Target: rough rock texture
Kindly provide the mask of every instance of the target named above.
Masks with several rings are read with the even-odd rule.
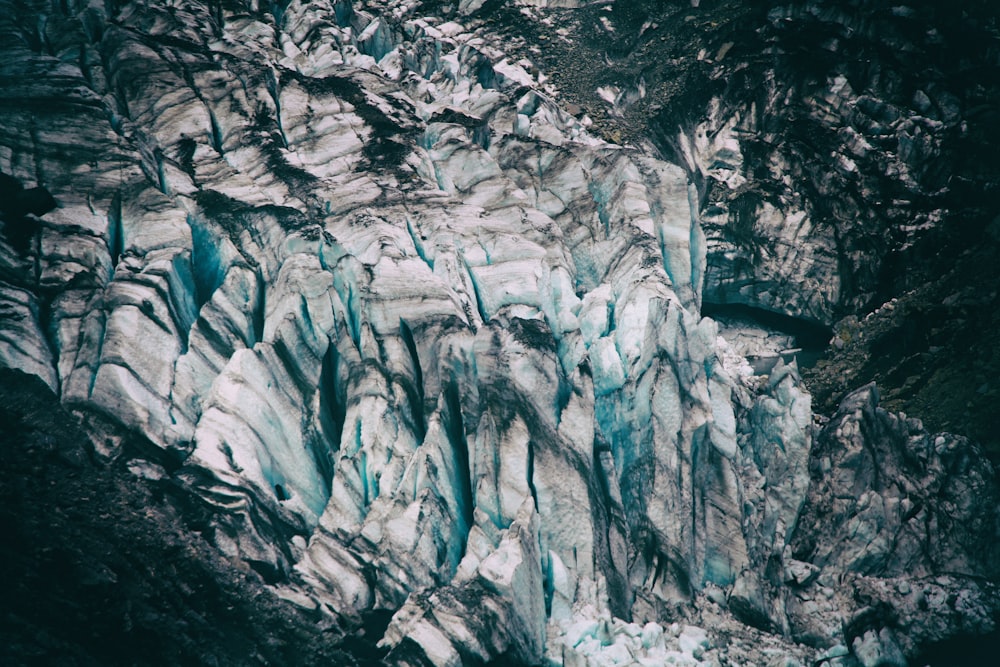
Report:
[[[956,621],[972,634],[993,624],[991,617],[980,614],[982,600],[998,595],[995,584],[1000,567],[995,549],[997,491],[992,467],[966,439],[946,434],[929,435],[918,421],[880,410],[876,388],[869,385],[849,395],[820,433],[810,459],[810,494],[791,543],[793,564],[784,575],[793,585],[786,604],[794,632],[801,640],[838,634],[843,620],[839,615],[832,625],[824,619],[826,608],[844,609],[837,596],[866,601],[843,630],[848,644],[860,641],[900,644],[903,653],[913,654],[913,645],[941,640],[941,626]],[[940,588],[975,572],[985,578],[952,599],[943,599]],[[835,591],[825,590],[832,582],[823,575],[831,571],[842,574]],[[927,619],[913,617],[914,609],[934,609]],[[867,638],[872,631],[879,639]]]
[[[745,304],[829,324],[843,316],[876,306],[941,270],[925,271],[918,263],[948,258],[977,241],[999,209],[994,200],[1000,172],[995,150],[997,101],[997,15],[989,2],[967,2],[956,8],[923,1],[901,5],[863,0],[840,2],[817,0],[779,3],[655,2],[639,0],[598,5],[576,12],[534,10],[540,19],[535,29],[549,42],[539,51],[528,38],[520,48],[552,74],[551,84],[590,116],[605,134],[652,144],[684,166],[698,184],[708,244],[708,301]],[[587,67],[603,57],[606,67]]]
[[[844,392],[860,382],[876,381],[882,391],[882,404],[888,409],[920,416],[927,428],[961,433],[980,443],[995,465],[1000,459],[1000,432],[993,408],[1000,389],[995,379],[1000,360],[1000,309],[997,286],[1000,282],[1000,223],[994,221],[978,244],[942,267],[939,277],[904,293],[861,318],[850,316],[837,323],[828,356],[803,374],[812,391],[818,412],[831,413]]]
[[[986,549],[998,532],[995,476],[990,463],[963,437],[927,434],[916,422],[880,411],[873,388],[851,396],[821,430],[796,366],[779,362],[760,377],[701,312],[703,294],[728,293],[743,274],[719,275],[722,230],[701,164],[712,146],[681,142],[686,171],[642,147],[623,147],[596,136],[544,86],[547,75],[526,61],[511,62],[495,22],[516,9],[478,2],[261,3],[180,1],[169,3],[1,3],[0,172],[51,193],[59,208],[35,207],[5,223],[0,253],[0,361],[38,376],[89,431],[114,426],[90,445],[101,465],[127,460],[140,477],[152,470],[202,505],[198,530],[215,552],[249,567],[286,606],[328,633],[332,645],[358,635],[389,664],[713,664],[795,664],[815,658],[842,665],[903,663],[933,641],[995,631],[997,565]],[[780,277],[754,277],[754,307],[786,298],[789,314],[825,322],[870,289],[841,290],[819,260],[778,261]],[[757,207],[744,213],[783,230],[790,217]],[[806,233],[803,253],[819,257],[834,249]],[[766,243],[791,255],[797,245]]]
[[[378,652],[362,638],[339,649],[312,617],[276,598],[247,564],[224,557],[200,536],[206,517],[200,500],[181,489],[163,468],[139,457],[143,442],[104,423],[101,428],[82,428],[38,378],[3,368],[0,375],[0,523],[5,538],[0,543],[0,562],[5,576],[0,621],[0,662],[6,665],[333,665],[371,664],[365,658]],[[110,466],[92,459],[92,442],[122,436],[126,453]]]

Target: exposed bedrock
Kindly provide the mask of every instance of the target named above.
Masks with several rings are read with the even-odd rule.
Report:
[[[999,209],[996,200],[1000,169],[995,150],[998,79],[996,10],[986,2],[968,2],[957,8],[921,0],[897,5],[865,0],[795,0],[771,3],[619,1],[571,11],[530,9],[536,25],[526,37],[497,18],[493,24],[529,59],[548,69],[552,86],[565,94],[578,114],[587,113],[604,136],[648,142],[685,168],[698,187],[702,223],[707,237],[706,302],[743,304],[829,325],[847,315],[862,314],[942,273],[965,249],[975,246]]]
[[[983,45],[995,42],[995,16],[981,5],[954,12],[928,2],[902,8],[863,2],[812,2],[784,3],[737,19],[715,36],[717,52],[704,65],[714,92],[705,114],[685,119],[686,128],[669,144],[701,179],[708,253],[706,300],[747,304],[829,325],[846,315],[863,313],[929,278],[932,271],[917,267],[951,261],[974,243],[997,212],[998,164],[980,147],[995,141],[995,124],[982,114],[996,106],[995,60]],[[662,111],[664,132],[678,116],[676,104]],[[755,63],[753,53],[768,53],[768,64]]]
[[[597,139],[541,87],[541,74],[506,58],[474,3],[461,3],[465,23],[443,22],[419,3],[218,3],[187,0],[167,4],[1,3],[0,172],[51,192],[59,208],[35,217],[28,244],[0,243],[0,361],[39,377],[86,423],[110,420],[147,443],[142,452],[207,507],[203,535],[224,554],[251,566],[280,597],[347,634],[391,617],[378,645],[390,664],[603,664],[620,658],[701,663],[753,660],[702,627],[714,613],[749,633],[764,630],[788,661],[846,646],[842,665],[883,654],[916,655],[927,642],[994,629],[996,563],[985,548],[997,535],[995,473],[971,443],[878,410],[874,388],[854,393],[828,425],[818,428],[796,366],[780,362],[760,377],[700,313],[704,291],[727,289],[713,272],[711,220],[702,221],[701,179],[650,154]],[[838,301],[826,272],[795,279],[800,315],[823,323]],[[94,445],[103,460],[129,455],[112,436]],[[936,595],[962,600],[963,610],[945,614]],[[818,241],[807,246],[818,257],[830,250]]]

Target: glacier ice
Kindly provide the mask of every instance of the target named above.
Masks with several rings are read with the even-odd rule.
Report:
[[[849,398],[836,426],[818,430],[795,364],[779,363],[762,379],[701,309],[703,284],[713,276],[697,191],[682,169],[632,148],[594,138],[470,19],[469,27],[419,15],[416,3],[282,2],[273,14],[247,8],[213,24],[206,4],[191,0],[168,9],[129,3],[113,18],[92,7],[106,24],[99,59],[88,42],[73,46],[94,62],[89,75],[58,58],[5,47],[44,73],[27,90],[40,99],[50,78],[68,76],[86,113],[44,112],[51,130],[34,149],[13,141],[0,145],[0,171],[53,173],[49,187],[63,206],[42,233],[38,282],[27,281],[16,256],[0,256],[0,304],[12,314],[0,329],[0,363],[41,376],[70,407],[103,415],[147,438],[176,477],[211,509],[210,538],[228,555],[247,562],[290,599],[350,632],[373,609],[394,613],[381,644],[395,664],[457,665],[504,656],[524,664],[712,664],[712,628],[666,622],[697,600],[705,620],[721,602],[742,621],[824,647],[850,639],[859,659],[897,646],[876,627],[849,639],[837,626],[848,604],[833,592],[837,576],[875,577],[948,570],[973,577],[997,566],[959,547],[935,546],[912,520],[923,511],[944,522],[944,504],[918,508],[911,497],[932,499],[925,470],[939,471],[940,491],[959,504],[963,484],[986,494],[990,472],[964,441],[947,438],[939,445],[915,425],[880,413],[873,391]],[[699,170],[736,158],[731,134],[685,148]],[[869,431],[894,433],[895,449],[868,451]],[[872,470],[905,467],[903,481],[878,487]],[[961,504],[969,523],[988,521],[987,511]],[[9,127],[28,127],[14,111],[3,111]],[[829,294],[801,309],[824,313]],[[482,3],[461,2],[460,12],[473,15]],[[787,584],[816,593],[807,599],[789,592]],[[911,442],[918,466],[898,447]]]

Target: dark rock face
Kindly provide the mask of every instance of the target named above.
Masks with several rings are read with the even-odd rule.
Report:
[[[824,507],[812,506],[805,511],[799,526],[804,543],[791,545],[818,565],[840,559],[845,570],[885,576],[920,575],[935,571],[957,573],[981,572],[994,579],[1000,560],[987,546],[993,527],[996,489],[992,485],[992,471],[973,445],[961,437],[928,434],[917,420],[903,418],[879,409],[876,389],[870,385],[848,396],[830,422],[824,427],[811,454],[813,479],[818,483],[813,497],[824,499]],[[870,515],[884,514],[886,518],[862,519],[882,535],[847,527],[872,506],[870,502],[881,503],[885,509],[873,508]],[[950,536],[914,549],[927,533],[941,530]],[[869,496],[851,497],[859,483],[871,490]],[[909,486],[915,480],[925,480],[924,484]]]
[[[791,4],[770,9],[756,33],[772,62],[765,68],[750,66],[737,72],[741,60],[734,49],[716,66],[729,87],[721,96],[720,119],[730,113],[744,155],[754,166],[744,187],[719,189],[715,178],[707,196],[729,210],[725,228],[746,228],[747,241],[729,236],[720,245],[708,272],[718,271],[718,300],[740,301],[739,293],[758,294],[752,273],[732,262],[759,267],[753,253],[771,253],[785,241],[808,246],[810,237],[825,238],[835,266],[828,305],[820,311],[803,309],[802,315],[829,322],[843,315],[864,312],[928,279],[912,269],[929,251],[955,257],[978,238],[997,211],[994,194],[1000,181],[997,159],[981,146],[996,144],[995,125],[981,116],[997,102],[996,16],[986,7],[973,5],[958,11],[929,2],[900,8],[878,3],[815,3]],[[755,299],[774,309],[794,300],[773,294]],[[765,212],[769,203],[785,221],[769,227]],[[726,105],[740,104],[727,114]]]
[[[242,665],[357,664],[363,650],[338,650],[316,621],[292,606],[280,604],[246,564],[225,558],[204,539],[206,510],[200,501],[173,483],[165,469],[136,456],[141,449],[134,436],[124,435],[126,453],[110,467],[94,462],[92,441],[123,436],[113,428],[82,428],[37,377],[4,369],[0,376],[0,524],[5,539],[0,544],[0,561],[5,577],[0,628],[0,661],[7,665],[168,665],[191,664]]]
[[[952,617],[984,634],[993,631],[993,619],[971,611],[980,605],[969,600],[995,598],[999,562],[991,545],[997,530],[996,489],[993,470],[973,444],[958,436],[928,434],[918,422],[879,409],[876,389],[870,385],[850,394],[818,435],[810,459],[811,491],[791,544],[793,558],[824,569],[836,561],[845,578],[837,584],[837,594],[866,600],[870,614],[851,621],[845,636],[849,645],[871,630],[877,634],[887,627],[907,655],[913,655],[915,646],[941,641],[941,619]],[[821,576],[813,582],[795,579],[787,600],[794,633],[803,639],[824,636],[823,599],[828,599]],[[945,601],[936,587],[952,578],[973,572],[981,573],[985,579],[961,600]],[[932,620],[915,620],[912,612],[938,604]]]
[[[0,220],[3,224],[3,234],[11,248],[23,255],[28,251],[31,239],[37,233],[39,225],[37,218],[55,209],[57,204],[51,194],[43,187],[25,189],[19,180],[0,172]]]
[[[954,355],[963,339],[927,329],[896,350],[890,328],[868,347],[840,346],[846,359],[882,351],[886,368],[852,364],[842,384],[831,381],[838,359],[816,367],[823,419],[779,336],[762,332],[755,346],[778,351],[756,370],[701,306],[736,304],[843,331],[841,317],[942,274],[896,270],[933,241],[954,258],[990,217],[993,199],[965,197],[967,182],[994,189],[993,153],[967,147],[992,142],[985,105],[994,93],[992,34],[985,4],[957,16],[934,10],[796,2],[767,11],[728,3],[432,2],[182,2],[170,3],[0,3],[0,127],[4,239],[0,244],[0,360],[11,405],[3,453],[13,474],[4,523],[29,546],[3,555],[43,597],[15,596],[5,620],[14,662],[67,656],[82,662],[268,664],[365,661],[412,665],[613,663],[902,665],[962,636],[995,633],[998,523],[996,472],[975,443],[881,409],[870,385],[837,401],[869,372],[895,378],[944,337]],[[72,608],[86,633],[48,626],[60,602]],[[956,286],[973,273],[971,259],[950,277]],[[37,414],[59,400],[51,429]],[[53,484],[35,497],[32,480]],[[976,39],[956,41],[974,23]]]
[[[919,284],[942,269],[922,267],[937,254],[946,263],[976,242],[998,211],[995,194],[1000,180],[1000,165],[994,151],[998,103],[997,16],[989,3],[971,2],[955,8],[925,1],[895,7],[891,3],[807,1],[743,6],[727,2],[661,3],[636,0],[595,8],[567,20],[576,43],[567,45],[555,40],[542,56],[555,76],[605,130],[639,141],[648,136],[665,154],[686,167],[700,186],[702,220],[708,239],[707,301],[750,305],[830,324],[845,315],[864,312]],[[572,65],[577,45],[594,60],[604,55],[606,69]],[[620,93],[608,104],[593,93],[600,86],[615,86]]]
[[[980,443],[995,465],[1000,454],[1000,440],[992,407],[1000,390],[993,380],[998,363],[1000,308],[997,303],[1000,265],[996,258],[1000,249],[1000,228],[994,222],[976,246],[961,253],[953,262],[942,267],[938,277],[891,300],[863,318],[846,317],[835,328],[832,348],[825,359],[804,373],[820,412],[831,413],[843,394],[855,382],[876,381],[882,391],[883,407],[920,417],[928,428],[961,433]]]

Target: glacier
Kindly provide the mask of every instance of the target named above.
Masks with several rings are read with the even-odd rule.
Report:
[[[442,21],[418,2],[221,2],[177,0],[161,5],[133,2],[3,3],[2,84],[0,172],[51,191],[59,207],[42,215],[30,248],[0,243],[0,364],[38,376],[84,424],[109,424],[146,444],[138,457],[114,435],[94,444],[98,457],[155,463],[210,510],[204,537],[224,555],[250,566],[282,600],[311,612],[337,635],[356,633],[376,611],[392,616],[378,643],[387,664],[453,666],[503,660],[523,665],[750,664],[903,665],[925,644],[965,632],[992,631],[999,608],[995,471],[973,443],[880,409],[878,389],[868,385],[849,395],[828,422],[816,415],[794,360],[757,375],[726,330],[700,312],[706,291],[740,290],[715,280],[694,171],[717,167],[729,134],[687,149],[688,168],[670,164],[648,146],[610,143],[565,109],[541,72],[511,57],[477,14],[485,3],[461,2],[456,20]],[[824,320],[838,297],[829,264],[809,261],[822,275],[800,289],[804,311]]]

